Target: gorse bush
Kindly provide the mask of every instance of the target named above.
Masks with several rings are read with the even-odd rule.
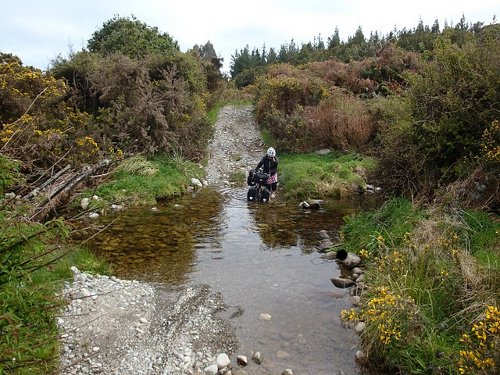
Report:
[[[2,87],[0,105],[0,149],[2,153],[21,162],[24,168],[40,170],[54,166],[62,159],[78,165],[95,161],[102,155],[100,151],[104,148],[99,139],[93,137],[94,133],[94,124],[91,117],[86,113],[67,105],[65,101],[68,92],[68,88],[65,82],[39,70],[25,67],[18,60],[6,61],[0,65],[0,86]]]
[[[361,337],[363,349],[369,358],[369,365],[390,373],[432,374],[455,373],[494,374],[499,365],[498,348],[499,341],[498,330],[498,291],[500,279],[497,266],[492,263],[478,263],[470,254],[471,247],[475,249],[474,254],[486,253],[493,255],[500,244],[497,236],[500,226],[497,219],[471,212],[463,212],[451,216],[435,210],[416,209],[407,201],[399,199],[390,201],[377,210],[349,217],[341,232],[342,246],[348,250],[358,253],[367,267],[365,281],[368,287],[361,296],[360,307],[342,311],[341,318],[346,322],[365,321],[366,327]]]
[[[88,43],[88,48],[90,52],[95,52],[104,55],[111,54],[119,52],[124,55],[134,58],[141,58],[152,53],[168,53],[179,50],[178,44],[171,36],[166,33],[162,33],[155,27],[151,27],[141,22],[134,17],[127,18],[116,16],[105,22],[101,28],[94,33]]]
[[[405,113],[400,119],[393,117],[380,132],[380,155],[384,168],[379,175],[385,178],[387,185],[395,190],[401,190],[409,195],[423,194],[429,196],[435,193],[437,188],[460,181],[464,184],[448,191],[458,198],[461,192],[473,193],[473,183],[479,182],[485,185],[486,192],[478,203],[493,207],[498,204],[498,175],[500,164],[487,157],[494,155],[497,143],[494,130],[499,109],[500,65],[496,56],[500,53],[500,43],[497,35],[492,34],[466,41],[461,49],[445,38],[438,39],[435,45],[433,59],[424,63],[420,73],[407,75],[410,87],[405,100]],[[466,201],[468,197],[461,196],[460,201]],[[387,111],[391,107],[380,108]],[[474,178],[468,178],[474,173]]]
[[[86,52],[78,53],[72,61],[61,61],[54,66],[54,73],[73,82],[72,91],[69,101],[75,104],[83,111],[95,114],[95,121],[101,137],[116,146],[125,153],[145,152],[149,154],[159,151],[170,153],[180,152],[186,157],[192,159],[201,159],[207,141],[212,131],[206,118],[206,105],[203,99],[208,96],[201,60],[193,54],[183,54],[174,51],[172,55],[149,55],[140,60],[130,58],[124,55],[115,53],[104,57]],[[71,76],[77,79],[71,81]]]

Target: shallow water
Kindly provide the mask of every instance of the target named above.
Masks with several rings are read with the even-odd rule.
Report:
[[[163,283],[173,288],[193,283],[205,283],[223,294],[224,301],[229,307],[225,317],[230,317],[233,312],[244,311],[232,320],[240,346],[238,353],[248,354],[252,350],[260,351],[266,360],[262,366],[262,374],[280,373],[285,368],[291,368],[295,374],[333,375],[341,370],[348,374],[360,373],[353,360],[359,340],[352,331],[341,326],[339,318],[340,310],[350,307],[347,290],[336,289],[329,279],[340,274],[336,262],[324,261],[314,247],[319,242],[319,230],[326,230],[333,236],[341,225],[343,216],[356,211],[354,203],[333,201],[324,203],[320,211],[303,210],[292,204],[285,204],[278,199],[269,204],[247,203],[245,188],[225,189],[205,188],[196,193],[184,196],[158,207],[158,211],[133,208],[102,219],[102,223],[113,222],[106,230],[94,239],[92,247],[112,263],[117,277]],[[272,320],[262,322],[258,316],[263,313],[271,314]]]

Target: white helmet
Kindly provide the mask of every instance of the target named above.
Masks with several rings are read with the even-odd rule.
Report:
[[[268,148],[267,152],[267,156],[271,157],[275,157],[276,156],[276,152],[274,148],[273,147],[269,147],[271,148]]]

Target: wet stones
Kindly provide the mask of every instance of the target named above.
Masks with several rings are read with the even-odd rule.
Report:
[[[335,287],[343,289],[349,288],[349,300],[353,306],[357,307],[360,303],[360,296],[366,287],[364,283],[364,270],[362,266],[362,259],[356,254],[348,252],[342,248],[336,251],[331,251],[324,255],[323,258],[333,260],[335,260],[339,266],[341,273],[339,277],[330,278]],[[363,351],[358,350],[355,355],[355,360],[359,365],[364,366],[367,364],[368,360],[367,356]],[[353,328],[357,335],[362,335],[366,328],[365,322],[360,321],[349,327]],[[316,248],[322,249],[321,245],[324,241],[328,241],[329,237],[327,231],[321,231],[320,236],[321,240],[320,245]]]
[[[356,285],[355,281],[349,279],[338,277],[336,278],[332,278],[331,281],[336,287],[341,288],[348,288],[353,286]]]

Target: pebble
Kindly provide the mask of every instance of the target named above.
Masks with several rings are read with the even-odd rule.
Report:
[[[260,313],[259,319],[262,321],[268,321],[272,319],[272,316],[268,313],[262,313],[261,315]]]

